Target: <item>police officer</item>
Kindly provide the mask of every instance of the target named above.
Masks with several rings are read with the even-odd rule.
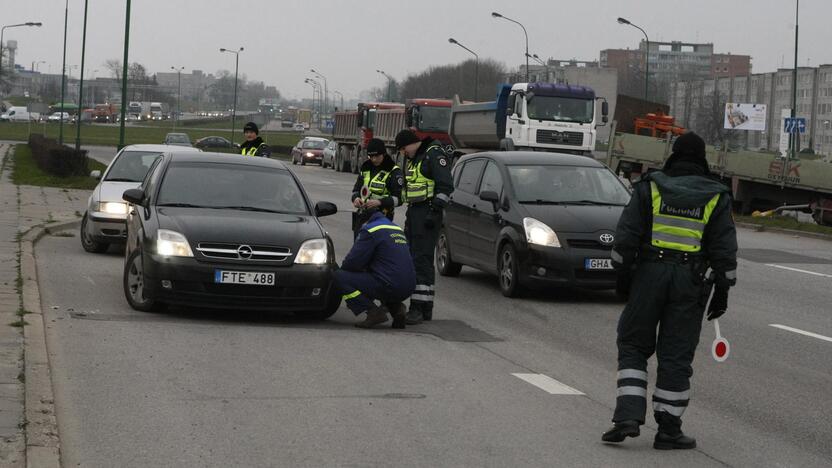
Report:
[[[271,151],[269,147],[259,135],[259,130],[257,126],[254,122],[248,122],[243,126],[243,131],[245,142],[240,145],[241,155],[254,156],[270,157]]]
[[[417,277],[416,289],[411,299],[407,319],[407,324],[418,324],[425,320],[431,320],[434,301],[434,251],[442,221],[443,213],[453,189],[453,182],[450,170],[450,164],[440,142],[428,138],[421,141],[413,131],[406,129],[399,132],[395,139],[396,148],[406,156],[405,182],[405,200],[408,204],[406,215],[405,231],[409,242]]]
[[[703,139],[691,132],[678,137],[673,146],[673,151],[662,171],[652,172],[635,184],[633,195],[619,221],[612,256],[613,264],[619,275],[618,292],[629,299],[618,323],[617,338],[618,352],[617,397],[613,420],[614,426],[601,436],[604,442],[619,442],[639,435],[639,426],[644,424],[647,400],[647,360],[655,351],[658,362],[656,386],[652,396],[652,405],[658,428],[654,441],[655,449],[693,449],[697,441],[681,432],[681,417],[689,403],[693,356],[699,339],[703,315],[711,289],[706,270],[710,267],[715,288],[707,312],[708,321],[721,316],[727,308],[728,289],[736,283],[737,243],[728,188],[710,176]]]
[[[402,302],[414,292],[416,276],[407,241],[402,228],[394,224],[376,208],[371,208],[369,220],[361,227],[354,245],[343,261],[340,269],[334,272],[334,283],[348,307],[357,316],[366,311],[366,320],[355,324],[361,328],[371,328],[387,321],[388,311],[393,317],[393,328],[405,328],[406,309]],[[382,305],[377,305],[374,300],[379,300]]]
[[[367,148],[368,159],[361,167],[359,175],[354,185],[351,198],[354,207],[358,209],[353,218],[353,229],[356,234],[367,219],[366,211],[370,209],[379,209],[392,222],[394,218],[394,208],[402,205],[402,190],[404,182],[402,171],[387,153],[383,140],[374,138],[369,141]]]

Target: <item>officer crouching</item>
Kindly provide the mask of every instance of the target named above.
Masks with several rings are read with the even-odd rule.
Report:
[[[355,326],[362,328],[370,328],[388,321],[388,312],[393,316],[393,328],[405,328],[406,309],[402,302],[414,292],[416,277],[407,241],[402,228],[394,224],[383,214],[375,208],[368,209],[369,219],[360,229],[353,247],[344,259],[340,269],[334,272],[334,284],[349,308],[356,316],[366,312],[366,319]],[[381,305],[376,305],[375,300],[380,301]]]

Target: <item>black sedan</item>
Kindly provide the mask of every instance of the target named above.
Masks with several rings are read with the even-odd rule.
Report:
[[[128,203],[126,262],[123,275],[124,292],[130,306],[141,311],[155,310],[167,304],[215,308],[286,311],[321,319],[327,318],[337,310],[340,300],[331,283],[331,271],[335,264],[333,243],[317,218],[336,213],[335,204],[319,201],[314,207],[297,179],[281,162],[265,158],[250,158],[225,154],[173,152],[162,156],[155,163],[139,188],[125,191],[123,197]]]
[[[217,136],[209,136],[198,139],[194,142],[193,146],[203,150],[227,150],[231,153],[231,150],[239,150],[239,144],[233,143],[225,138]]]
[[[457,276],[464,264],[498,275],[501,292],[508,297],[517,296],[523,286],[573,286],[597,289],[609,289],[616,285],[610,257],[617,222],[630,196],[629,192],[617,177],[601,163],[585,156],[532,152],[475,153],[461,158],[454,168],[455,189],[446,212],[436,249],[436,264],[441,275]]]

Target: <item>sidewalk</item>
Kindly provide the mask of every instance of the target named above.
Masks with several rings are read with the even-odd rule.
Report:
[[[28,186],[16,186],[12,181],[11,145],[0,144],[0,217],[0,467],[26,467],[25,453],[26,447],[24,432],[23,334],[21,328],[8,325],[21,320],[17,313],[21,306],[19,290],[18,259],[19,249],[18,236],[34,226],[51,222],[79,219],[78,213],[83,213],[90,191]]]

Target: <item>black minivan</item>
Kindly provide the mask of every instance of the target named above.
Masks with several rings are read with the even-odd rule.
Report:
[[[468,155],[461,158],[453,169],[455,188],[446,211],[436,248],[436,266],[442,276],[457,276],[463,264],[497,275],[502,293],[509,297],[517,296],[523,286],[571,286],[594,289],[611,289],[615,287],[615,277],[610,257],[617,222],[631,194],[617,176],[601,163],[589,157],[565,154],[537,152],[494,152]]]

